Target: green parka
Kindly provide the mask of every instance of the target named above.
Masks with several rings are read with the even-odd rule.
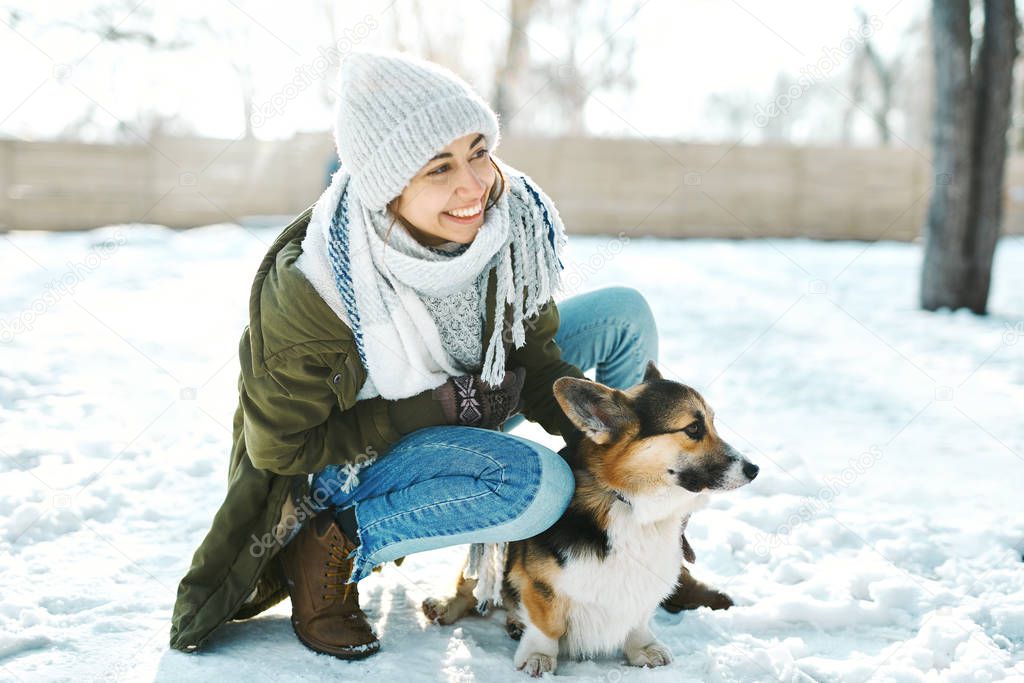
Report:
[[[170,647],[188,651],[198,648],[217,627],[229,620],[253,617],[288,596],[277,554],[309,512],[309,476],[330,464],[357,463],[384,453],[403,435],[418,428],[446,423],[430,390],[402,400],[354,398],[367,377],[350,329],[330,308],[296,266],[313,207],[309,208],[282,231],[260,264],[250,292],[249,321],[240,338],[239,404],[235,409],[227,494],[178,589],[170,633]],[[560,322],[553,299],[531,320],[526,321],[526,345],[514,350],[509,329],[510,306],[505,306],[504,339],[508,367],[523,366],[527,372],[522,395],[522,413],[552,435],[562,435],[572,428],[552,393],[552,383],[561,376],[584,377],[579,368],[564,361],[554,336]],[[497,275],[493,268],[489,274],[486,311],[493,310]],[[489,339],[495,322],[490,312],[484,324],[483,340]]]

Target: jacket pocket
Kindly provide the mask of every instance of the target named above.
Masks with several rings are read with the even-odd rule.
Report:
[[[356,402],[356,396],[365,378],[365,372],[362,368],[357,356],[354,365],[350,354],[340,352],[330,365],[326,380],[327,384],[335,395],[342,410],[349,410]]]

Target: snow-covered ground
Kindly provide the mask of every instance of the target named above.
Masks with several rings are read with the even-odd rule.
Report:
[[[635,670],[618,658],[559,664],[564,680],[710,681],[988,681],[1024,675],[1024,241],[1004,238],[998,250],[990,316],[920,312],[915,307],[920,250],[917,245],[807,242],[571,238],[567,264],[576,291],[627,283],[647,294],[661,327],[662,373],[698,387],[715,407],[721,432],[763,469],[753,485],[723,496],[691,521],[689,536],[698,556],[693,573],[730,592],[738,606],[726,612],[659,613],[653,629],[677,654],[671,667]],[[74,234],[9,234],[0,238],[0,680],[243,680],[518,681],[501,612],[446,627],[426,623],[418,603],[451,587],[465,550],[462,546],[413,556],[360,583],[364,605],[382,639],[382,652],[357,664],[315,655],[301,645],[289,627],[287,602],[257,619],[223,626],[199,655],[168,651],[167,636],[175,589],[224,494],[240,332],[245,324],[250,277],[278,229],[218,225],[179,233],[156,226],[121,226]],[[557,447],[549,435],[527,423],[518,433]]]

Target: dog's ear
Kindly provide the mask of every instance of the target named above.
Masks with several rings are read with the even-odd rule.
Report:
[[[663,378],[660,372],[657,368],[653,360],[649,360],[647,364],[645,373],[642,381],[646,382],[654,380],[659,380]]]
[[[554,395],[567,417],[592,441],[599,444],[607,443],[636,418],[623,393],[616,389],[585,379],[562,377],[555,381],[553,385]]]

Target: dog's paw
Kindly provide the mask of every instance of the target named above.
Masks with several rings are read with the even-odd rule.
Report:
[[[539,677],[548,672],[554,672],[557,665],[557,659],[549,654],[537,653],[532,653],[527,655],[525,661],[516,667],[533,677]]]
[[[664,645],[658,641],[654,642],[646,646],[633,651],[627,651],[626,654],[629,663],[634,666],[645,667],[654,667],[666,665],[673,661],[673,656],[670,650]]]
[[[462,616],[462,612],[457,608],[458,600],[454,598],[442,599],[428,597],[422,601],[421,607],[424,614],[430,621],[446,625],[453,623]]]
[[[711,590],[705,603],[706,606],[713,610],[724,610],[734,606],[734,603],[730,596],[717,590]]]
[[[506,633],[514,640],[519,641],[524,633],[525,627],[522,623],[511,619],[507,619],[506,624]]]

